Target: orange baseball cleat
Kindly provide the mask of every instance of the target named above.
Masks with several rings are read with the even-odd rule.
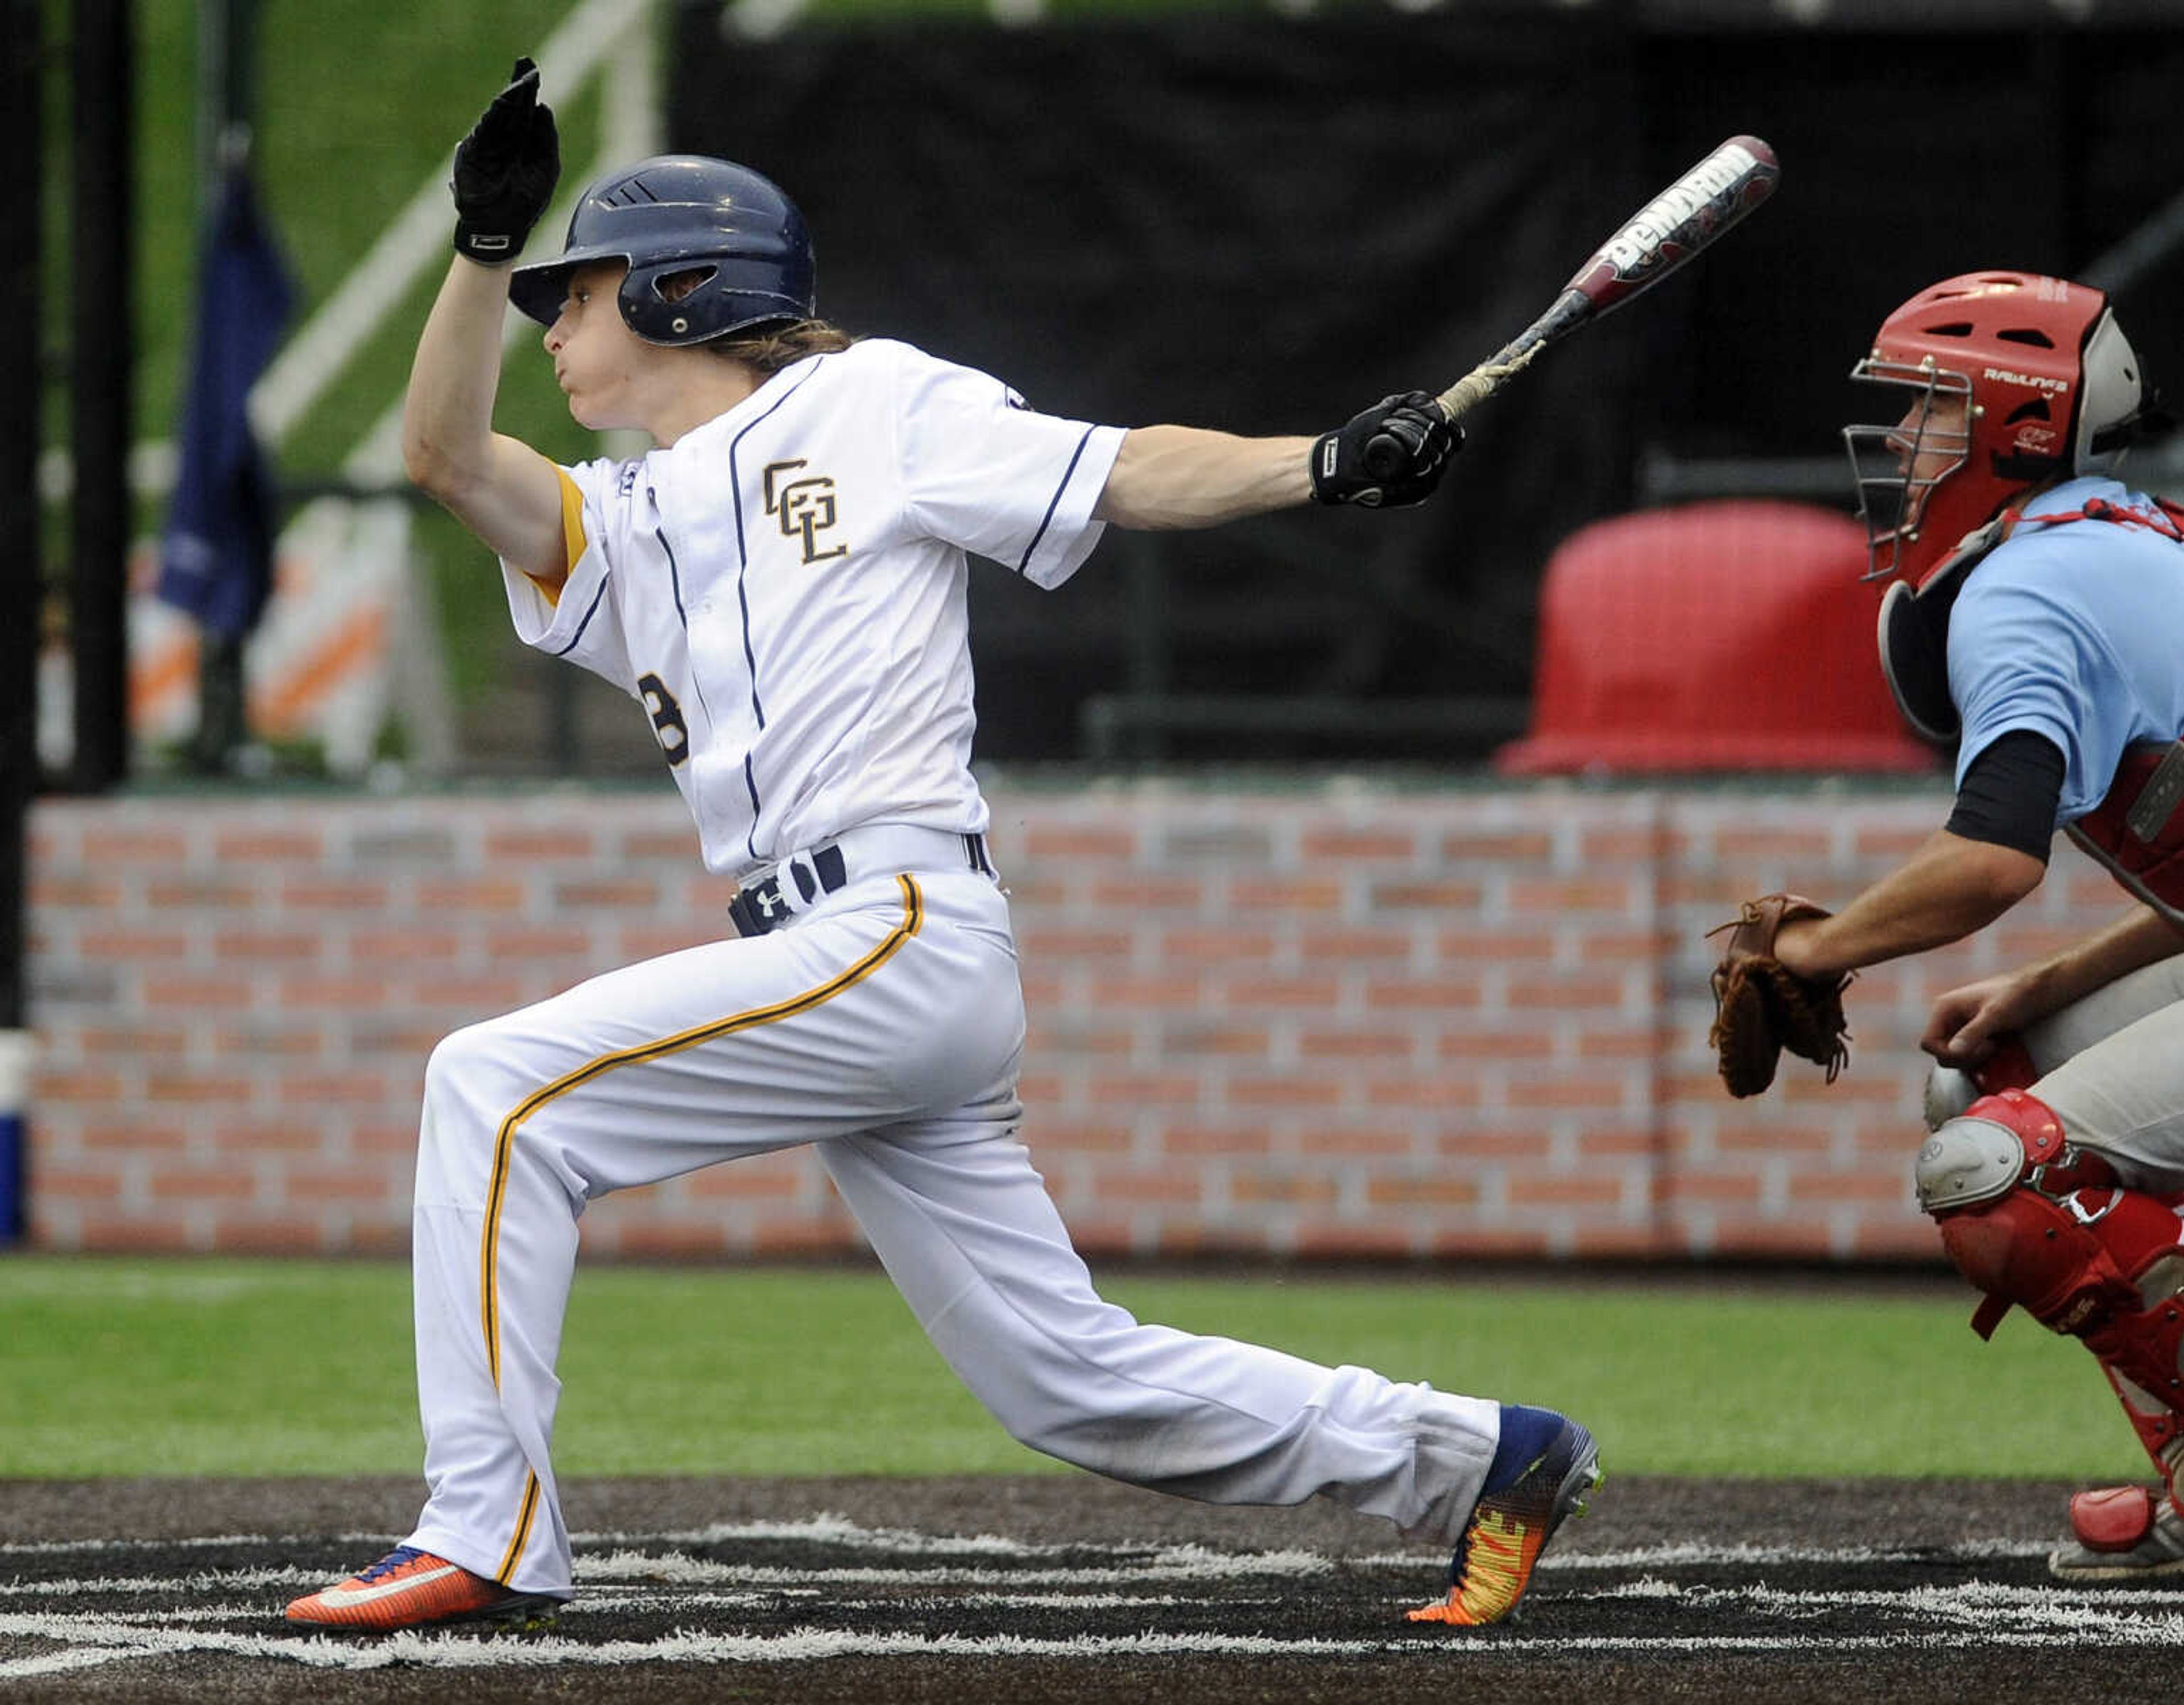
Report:
[[[546,1596],[520,1592],[427,1552],[400,1546],[359,1574],[288,1604],[285,1618],[292,1625],[332,1632],[375,1634],[478,1620],[521,1617],[555,1607],[557,1601]]]
[[[1566,1418],[1547,1445],[1507,1486],[1479,1497],[1455,1552],[1451,1566],[1451,1587],[1445,1601],[1411,1610],[1408,1620],[1474,1626],[1502,1622],[1513,1615],[1530,1580],[1540,1556],[1565,1518],[1585,1512],[1587,1495],[1604,1479],[1595,1441],[1585,1428]]]

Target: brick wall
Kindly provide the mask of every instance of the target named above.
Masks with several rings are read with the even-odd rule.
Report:
[[[1767,1097],[1739,1104],[1722,1094],[1702,1043],[1711,1009],[1701,934],[1748,894],[1786,885],[1836,903],[1917,844],[1946,810],[1940,788],[1752,791],[1330,783],[1227,793],[1176,783],[993,788],[994,850],[1012,894],[1032,1020],[1026,1133],[1066,1216],[1089,1252],[1173,1256],[1227,1251],[1303,1257],[1931,1256],[1932,1229],[1908,1201],[1923,1065],[1914,1045],[1932,994],[2104,922],[2120,905],[2109,879],[2067,848],[2034,899],[1971,944],[1864,974],[1852,989],[1853,1062],[1836,1085],[1794,1060]],[[393,800],[148,798],[42,803],[32,825],[32,1238],[43,1248],[396,1251],[404,1247],[415,1114],[426,1055],[440,1034],[606,967],[706,939],[729,890],[701,872],[680,800],[655,790]],[[721,1167],[595,1204],[584,1227],[591,1248],[627,1254],[767,1255],[854,1247],[856,1234],[805,1153]]]

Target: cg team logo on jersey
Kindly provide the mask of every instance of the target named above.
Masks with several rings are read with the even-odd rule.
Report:
[[[822,549],[818,536],[837,526],[838,512],[834,482],[830,476],[809,476],[794,479],[784,477],[807,465],[803,459],[770,463],[764,470],[764,504],[766,514],[776,517],[783,537],[801,540],[803,563],[809,564],[847,554],[847,545],[838,543]]]

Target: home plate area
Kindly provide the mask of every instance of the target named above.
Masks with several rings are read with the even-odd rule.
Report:
[[[1436,1595],[1440,1559],[1342,1512],[1214,1512],[1083,1479],[1043,1477],[1019,1481],[691,1483],[632,1490],[626,1513],[657,1516],[680,1504],[695,1521],[589,1528],[577,1535],[579,1596],[543,1625],[343,1639],[290,1631],[280,1607],[378,1554],[389,1531],[296,1538],[276,1524],[182,1532],[193,1497],[207,1515],[277,1514],[285,1483],[158,1483],[143,1491],[149,1534],[127,1537],[128,1497],[119,1496],[108,1534],[79,1534],[100,1482],[46,1489],[45,1502],[75,1500],[69,1518],[36,1511],[23,1482],[1,1485],[0,1600],[0,1697],[299,1700],[497,1698],[1100,1701],[1124,1699],[1446,1700],[1451,1688],[1490,1685],[1502,1698],[2032,1698],[2161,1673],[2184,1647],[2184,1584],[2063,1590],[2047,1578],[2042,1519],[2068,1489],[1922,1483],[1612,1482],[1550,1554],[1516,1624],[1477,1631],[1406,1623],[1403,1609]],[[571,1518],[614,1508],[613,1482],[570,1496]]]

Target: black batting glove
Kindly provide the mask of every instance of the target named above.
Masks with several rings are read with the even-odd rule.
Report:
[[[558,133],[551,109],[538,100],[539,75],[532,59],[517,59],[507,86],[497,95],[455,152],[452,184],[458,216],[453,243],[459,253],[488,265],[513,261],[550,200],[560,174]]]
[[[1312,446],[1310,471],[1313,499],[1322,504],[1352,504],[1372,507],[1402,507],[1424,501],[1437,486],[1451,458],[1462,447],[1465,434],[1430,393],[1414,392],[1390,396],[1356,415],[1340,430],[1322,435]]]

